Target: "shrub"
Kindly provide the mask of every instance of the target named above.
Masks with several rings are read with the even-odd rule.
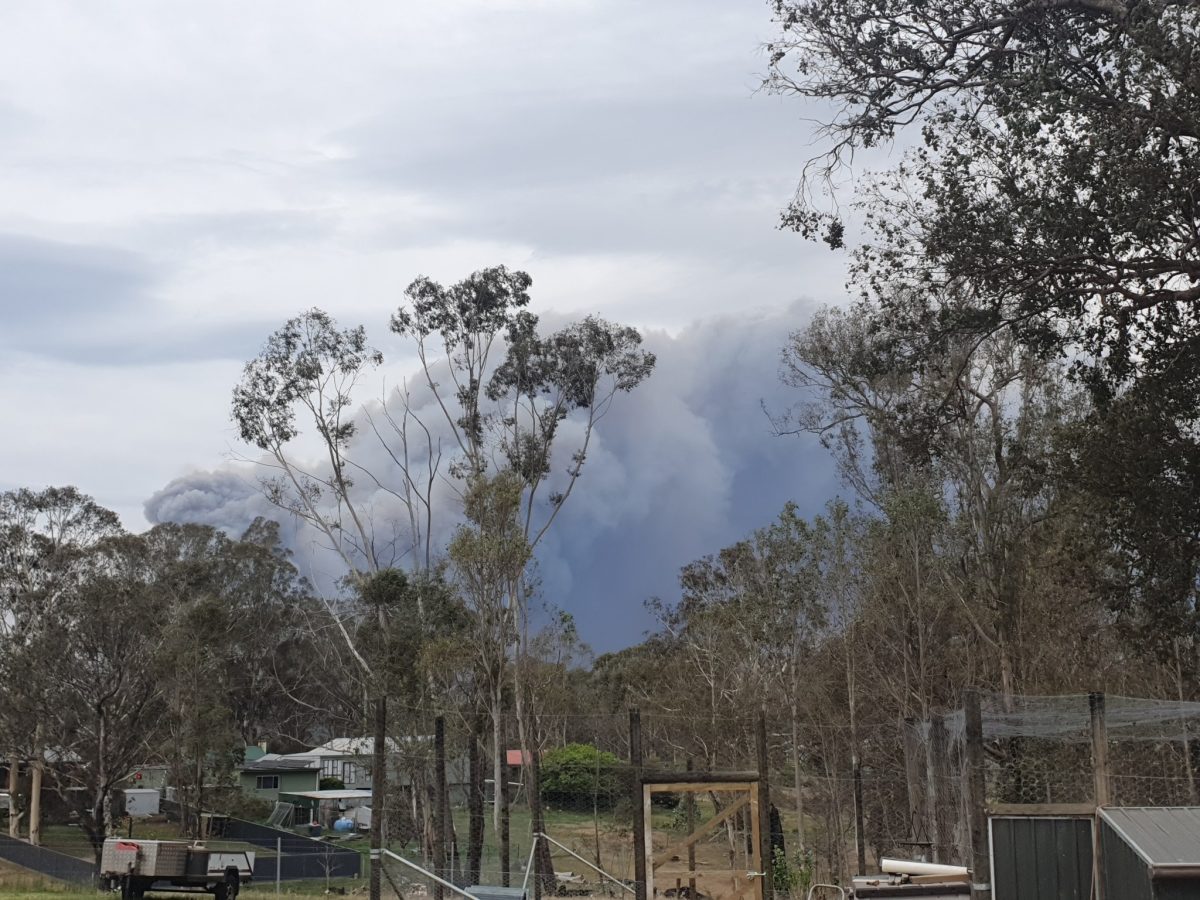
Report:
[[[601,808],[610,809],[620,793],[621,779],[621,760],[613,754],[599,749],[590,744],[572,744],[546,752],[541,761],[540,780],[542,798],[548,803],[579,808],[590,808],[595,801]]]

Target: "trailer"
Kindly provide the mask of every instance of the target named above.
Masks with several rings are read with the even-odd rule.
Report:
[[[255,854],[247,851],[210,850],[201,842],[109,838],[104,842],[100,870],[101,883],[110,891],[120,891],[122,900],[140,900],[146,892],[209,893],[219,900],[235,900],[241,886],[251,880]]]

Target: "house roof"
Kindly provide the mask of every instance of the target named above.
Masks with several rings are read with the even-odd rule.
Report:
[[[374,737],[340,737],[332,739],[317,747],[305,752],[305,755],[322,757],[339,756],[371,756],[374,751]],[[394,739],[388,738],[385,745],[388,752],[395,752],[399,751],[399,746]]]
[[[1101,818],[1148,864],[1153,873],[1178,868],[1200,866],[1200,807],[1107,807],[1100,811]]]
[[[281,797],[301,797],[310,799],[323,800],[369,799],[372,795],[371,790],[323,790],[296,792],[281,792]]]
[[[242,772],[271,772],[314,771],[320,769],[320,764],[317,759],[307,756],[268,754],[260,758],[244,763]]]

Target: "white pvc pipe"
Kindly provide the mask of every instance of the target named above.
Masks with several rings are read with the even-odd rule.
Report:
[[[427,877],[461,895],[469,900],[479,900],[479,898],[463,889],[425,869],[413,862],[403,857],[388,849],[383,849],[382,853],[421,873]]]
[[[533,870],[533,866],[537,845],[537,835],[533,835],[530,855],[527,864],[524,878],[522,884],[522,890],[523,894],[527,894],[528,880]]]
[[[880,871],[889,874],[965,876],[969,874],[969,870],[965,867],[928,863],[916,861],[884,858],[880,860]]]

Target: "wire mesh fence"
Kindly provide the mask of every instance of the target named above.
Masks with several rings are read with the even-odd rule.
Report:
[[[333,883],[367,877],[371,814],[383,816],[386,888],[407,897],[479,885],[524,887],[534,892],[587,896],[634,896],[640,884],[639,857],[646,859],[657,897],[722,898],[737,894],[753,871],[763,871],[779,895],[801,895],[813,881],[844,883],[861,866],[871,871],[884,855],[970,865],[972,814],[967,717],[961,708],[923,719],[832,721],[795,707],[722,716],[643,708],[640,717],[640,766],[635,764],[628,712],[493,718],[444,714],[444,742],[434,740],[433,715],[409,716],[405,733],[393,734],[387,756],[389,786],[383,810],[370,811],[371,756],[349,752],[332,767],[328,757],[314,758],[310,790],[288,784],[262,804],[262,822],[292,803],[286,855],[303,861],[304,875]],[[1196,805],[1200,704],[1086,695],[1043,697],[984,695],[980,700],[983,803],[994,810],[1096,805]],[[768,810],[759,822],[737,791],[711,783],[697,790],[663,789],[646,800],[640,783],[649,774],[683,783],[695,778],[738,784],[763,777]],[[61,822],[43,827],[44,846],[85,861],[92,850],[77,829]],[[256,846],[266,873],[275,852],[260,840]],[[335,770],[353,776],[351,784],[327,774]],[[309,749],[281,755],[301,761]],[[320,860],[340,861],[324,872]],[[361,866],[345,863],[355,853]]]

